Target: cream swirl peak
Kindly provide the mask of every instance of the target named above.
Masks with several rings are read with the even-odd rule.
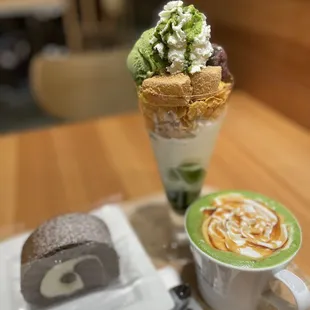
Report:
[[[212,56],[213,48],[210,41],[211,33],[211,28],[207,24],[205,15],[197,10],[193,5],[187,6],[183,6],[183,1],[172,1],[165,4],[163,11],[159,13],[160,20],[155,28],[154,33],[150,40],[150,43],[158,54],[160,58],[168,62],[167,71],[172,74],[183,72],[193,73],[201,71],[202,68],[206,67],[207,60]]]
[[[286,247],[289,243],[289,230],[282,217],[273,210],[266,206],[263,202],[247,198],[240,194],[229,194],[216,197],[213,201],[211,208],[201,210],[206,215],[201,229],[205,240],[214,248],[223,251],[231,252],[254,259],[260,259],[268,257],[274,253]]]

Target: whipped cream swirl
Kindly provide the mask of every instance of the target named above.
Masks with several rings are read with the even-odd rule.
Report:
[[[249,199],[237,194],[228,195],[217,197],[214,201],[211,208],[203,209],[203,211],[206,216],[202,228],[203,235],[206,241],[216,249],[228,252],[232,252],[255,259],[259,259],[267,257],[285,247],[288,242],[288,228],[279,215],[278,215],[261,202]]]
[[[207,24],[205,15],[201,13],[192,6],[184,7],[182,1],[172,1],[165,4],[163,11],[159,13],[160,19],[156,26],[154,36],[151,38],[150,43],[162,59],[166,59],[170,65],[166,68],[169,73],[173,74],[187,71],[192,74],[201,71],[202,68],[206,67],[206,63],[213,53],[213,48],[210,41],[211,33],[211,28]]]

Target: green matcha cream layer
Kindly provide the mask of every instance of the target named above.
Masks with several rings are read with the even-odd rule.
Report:
[[[269,268],[288,261],[296,254],[300,247],[301,243],[301,232],[299,224],[293,215],[281,204],[271,199],[255,193],[243,191],[223,191],[206,196],[193,203],[188,211],[186,219],[186,228],[191,239],[198,248],[209,256],[222,263],[242,268]]]
[[[172,1],[165,5],[163,10],[159,15],[160,19],[155,27],[144,32],[133,48],[128,57],[127,61],[127,65],[134,79],[139,86],[145,79],[157,75],[168,73],[173,74],[182,72],[188,74],[192,74],[199,71],[206,66],[207,61],[211,56],[213,52],[213,48],[210,42],[211,30],[209,25],[207,25],[205,15],[197,10],[193,5],[188,6],[184,6],[182,1]]]

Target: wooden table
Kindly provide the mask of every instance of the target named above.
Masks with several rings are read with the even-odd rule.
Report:
[[[74,211],[85,211],[91,209],[96,203],[119,194],[125,200],[135,198],[162,190],[156,166],[141,116],[134,114],[99,119],[87,122],[18,134],[0,136],[0,236],[4,237],[20,231],[34,227],[44,220],[59,213]],[[206,183],[219,188],[230,188],[254,190],[275,198],[287,205],[297,216],[304,230],[304,246],[296,261],[310,275],[310,266],[308,262],[310,250],[310,178],[310,137],[309,132],[271,110],[243,92],[238,91],[232,96],[230,109],[218,142],[210,167]]]

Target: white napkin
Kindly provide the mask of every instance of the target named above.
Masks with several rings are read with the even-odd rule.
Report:
[[[118,284],[99,292],[92,293],[83,297],[70,301],[49,309],[50,310],[147,310],[171,310],[173,307],[173,300],[164,285],[151,261],[145,252],[122,210],[115,205],[109,205],[95,211],[94,214],[105,221],[110,230],[114,246],[120,257],[120,263],[121,275]],[[20,278],[19,274],[20,264],[20,254],[22,246],[29,234],[28,233],[0,244],[0,290],[1,310],[3,305],[5,310],[29,310],[31,309],[25,302],[19,290],[20,284]]]

